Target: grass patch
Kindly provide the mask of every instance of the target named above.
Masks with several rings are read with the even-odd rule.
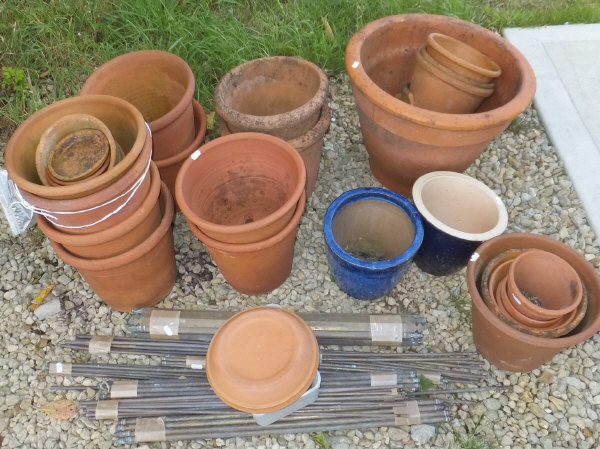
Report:
[[[571,22],[600,22],[600,9],[590,0],[323,0],[132,0],[125,2],[93,0],[5,0],[0,3],[0,41],[3,51],[0,55],[0,66],[23,72],[22,92],[17,92],[3,76],[0,82],[7,85],[0,89],[0,124],[5,132],[10,132],[26,117],[46,104],[78,93],[81,83],[98,65],[122,53],[142,49],[161,49],[177,54],[187,61],[196,76],[196,97],[209,112],[212,108],[212,94],[217,81],[231,68],[247,60],[270,55],[294,55],[313,61],[331,74],[344,71],[344,52],[347,41],[356,31],[370,21],[389,15],[414,12],[443,14],[471,21],[498,30],[506,26],[525,26]]]
[[[449,301],[459,314],[459,320],[465,322],[469,322],[471,318],[471,308],[469,304],[469,298],[462,291],[462,287],[458,287],[454,290],[449,290]]]
[[[459,432],[455,430],[453,433],[455,446],[458,449],[494,449],[496,445],[485,439],[480,433],[480,427],[482,416],[480,416],[475,423],[474,427],[471,430],[467,429],[465,433]]]

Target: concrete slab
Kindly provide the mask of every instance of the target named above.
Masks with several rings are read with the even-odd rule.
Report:
[[[504,30],[504,36],[524,54],[532,66],[537,78],[537,88],[534,104],[550,138],[562,160],[587,213],[591,225],[597,236],[600,236],[600,24],[579,24],[530,28],[509,28]]]

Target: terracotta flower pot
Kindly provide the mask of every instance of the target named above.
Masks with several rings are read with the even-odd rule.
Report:
[[[593,266],[574,250],[563,244],[545,236],[531,234],[518,233],[501,235],[490,240],[478,247],[467,267],[467,284],[472,299],[473,333],[475,344],[480,353],[493,364],[504,370],[519,372],[531,371],[549,360],[562,349],[582,342],[593,336],[600,328],[600,278]],[[538,249],[554,253],[572,266],[579,275],[587,293],[588,305],[582,321],[568,334],[559,338],[541,338],[518,331],[497,317],[486,305],[481,296],[481,278],[483,271],[489,262],[500,253],[516,248],[529,248]]]
[[[485,98],[489,97],[493,92],[493,85],[476,85],[468,80],[447,70],[429,56],[423,48],[417,55],[417,63],[411,78],[410,89],[414,99],[413,104],[414,106],[434,111],[453,114],[468,114],[474,112]]]
[[[331,119],[331,111],[326,101],[321,110],[320,118],[312,129],[303,135],[287,142],[298,151],[305,165],[307,174],[306,190],[307,196],[307,202],[313,192],[317,181],[324,136],[329,127]],[[221,135],[224,136],[231,134],[226,122],[221,120],[220,125]]]
[[[85,114],[74,114],[65,116],[59,119],[42,134],[36,149],[36,167],[39,178],[44,185],[52,185],[48,179],[47,174],[66,184],[81,181],[101,174],[109,168],[114,166],[117,160],[117,147],[110,131],[103,122],[91,115]]]
[[[321,109],[326,100],[328,89],[328,79],[320,68],[311,62],[298,58],[283,56],[276,56],[252,60],[234,68],[224,76],[215,89],[214,102],[217,114],[226,122],[232,133],[248,131],[267,133],[286,140],[295,139],[305,134],[314,127],[319,118]]]
[[[238,133],[216,139],[206,144],[183,163],[176,180],[176,197],[178,205],[188,220],[200,228],[204,234],[218,241],[228,243],[245,243],[260,242],[280,232],[290,222],[306,183],[306,172],[301,157],[291,146],[279,138],[259,133]]]
[[[428,36],[427,43],[427,52],[441,64],[458,73],[475,81],[486,83],[500,76],[502,72],[501,68],[490,58],[466,43],[443,34],[437,33],[432,33]]]
[[[51,240],[61,244],[69,252],[75,256],[87,259],[101,259],[111,257],[130,250],[145,241],[160,224],[162,216],[158,201],[161,185],[160,175],[156,166],[152,163],[150,176],[151,185],[146,197],[136,210],[121,222],[110,228],[98,232],[77,235],[62,232],[51,225],[47,219],[40,215],[36,215],[37,224],[44,234]]]
[[[146,197],[151,184],[150,175],[151,140],[150,134],[144,124],[144,131],[145,141],[140,153],[126,172],[110,184],[92,194],[66,199],[57,199],[41,197],[26,191],[22,191],[23,198],[37,208],[36,212],[45,216],[50,222],[64,233],[81,234],[93,233],[109,229],[113,227],[124,220],[136,210]],[[112,169],[103,175],[68,187],[76,187],[103,177],[118,169],[128,156]],[[64,187],[51,187],[57,189],[68,188]]]
[[[5,163],[9,176],[17,185],[24,195],[28,193],[37,197],[55,200],[69,200],[91,195],[113,184],[131,170],[145,146],[151,146],[151,139],[141,113],[131,104],[121,99],[103,95],[92,95],[84,97],[74,97],[62,100],[45,107],[33,114],[19,126],[10,139],[5,149]],[[36,152],[39,141],[44,132],[64,116],[74,114],[87,114],[95,117],[105,124],[124,154],[124,158],[111,169],[99,176],[72,185],[52,187],[44,186],[38,176],[36,165]],[[36,198],[30,195],[27,199],[35,207],[48,208],[36,202]]]
[[[497,195],[483,183],[467,175],[441,171],[429,173],[420,177],[415,183],[412,190],[414,202],[423,219],[424,235],[422,244],[415,257],[415,263],[422,270],[433,275],[447,275],[455,272],[466,265],[472,252],[483,242],[504,232],[508,222],[508,216],[505,206]]]
[[[112,59],[101,66],[91,74],[82,87],[81,94],[106,94],[125,99],[139,109],[150,126],[153,140],[153,159],[163,160],[187,148],[194,139],[195,134],[194,117],[192,102],[195,86],[194,75],[185,61],[172,53],[156,50],[143,50],[124,54]]]
[[[539,320],[550,320],[558,318],[571,312],[576,309],[582,299],[582,285],[578,275],[572,267],[559,257],[551,253],[544,251],[531,250],[523,253],[516,258],[511,265],[508,274],[507,293],[514,307],[521,313],[531,318]],[[539,304],[535,304],[531,299],[535,297]]]
[[[370,23],[357,32],[349,41],[346,51],[346,68],[351,80],[358,109],[364,143],[370,156],[370,164],[374,175],[387,187],[404,195],[410,195],[412,185],[419,176],[437,170],[463,171],[478,157],[492,139],[504,130],[516,116],[530,105],[535,91],[535,77],[530,65],[518,50],[500,36],[475,24],[444,16],[417,14],[410,14],[383,18]],[[406,103],[396,97],[409,81],[415,66],[417,53],[426,45],[430,32],[439,32],[468,42],[475,48],[493,59],[502,68],[502,75],[496,80],[494,93],[484,101],[474,114],[448,114],[425,110]]]
[[[86,259],[75,256],[68,252],[59,242],[51,242],[54,249],[59,257],[66,263],[76,268],[101,300],[118,311],[127,312],[137,308],[153,306],[169,294],[175,282],[176,272],[172,230],[172,222],[174,211],[174,203],[167,187],[162,183],[159,201],[162,214],[161,223],[146,240],[134,248],[112,257],[100,259]]]
[[[229,284],[239,292],[250,295],[258,295],[268,293],[280,286],[287,278],[291,272],[294,252],[294,245],[298,225],[306,203],[306,194],[302,191],[302,195],[292,218],[285,227],[277,234],[263,241],[246,244],[236,244],[224,243],[211,238],[204,233],[195,225],[188,220],[188,225],[192,231],[204,244],[218,267]]]
[[[174,198],[175,196],[175,181],[180,168],[184,161],[188,157],[201,146],[204,140],[206,132],[206,117],[205,112],[201,105],[193,98],[192,102],[194,113],[195,136],[193,141],[187,148],[168,158],[154,161],[159,170],[161,179],[167,186]]]

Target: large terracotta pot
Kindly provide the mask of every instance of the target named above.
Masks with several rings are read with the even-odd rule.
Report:
[[[529,106],[535,91],[535,77],[530,65],[519,51],[500,36],[475,24],[444,16],[420,14],[411,14],[386,17],[370,23],[357,32],[349,41],[346,51],[346,67],[352,83],[354,96],[358,107],[361,129],[373,173],[385,186],[404,195],[410,195],[412,185],[418,177],[428,172],[438,170],[463,171],[478,157],[492,139],[505,129],[518,114]],[[502,74],[496,81],[494,93],[484,101],[474,114],[449,114],[430,111],[413,106],[397,98],[410,78],[415,66],[417,52],[426,45],[428,34],[438,32],[463,40],[491,58],[502,68]]]
[[[152,132],[154,153],[153,158],[157,160],[165,159],[182,151],[194,140],[195,131],[192,101],[195,85],[194,76],[190,68],[183,59],[171,53],[157,50],[142,50],[121,55],[105,63],[92,73],[81,88],[81,94],[106,94],[125,99],[139,109],[150,126]]]
[[[162,183],[157,167],[152,163],[150,176],[151,185],[145,199],[129,216],[119,223],[112,227],[99,232],[77,235],[63,232],[51,225],[47,219],[40,215],[36,215],[37,224],[44,234],[51,240],[62,244],[65,249],[75,256],[87,259],[101,259],[111,257],[127,251],[145,241],[160,224],[162,216],[158,201]]]
[[[306,172],[301,157],[291,146],[279,138],[259,133],[238,133],[216,139],[204,145],[183,163],[176,180],[176,197],[178,205],[188,220],[196,225],[208,236],[221,242],[232,243],[245,243],[260,242],[280,232],[291,219],[306,183]]]
[[[9,175],[23,193],[28,193],[38,197],[56,200],[68,200],[90,195],[109,186],[131,171],[132,167],[146,147],[151,148],[151,140],[143,116],[133,105],[121,99],[104,95],[85,96],[73,97],[56,102],[34,113],[18,127],[9,140],[5,152],[5,164]],[[99,176],[68,186],[44,186],[38,175],[36,165],[36,151],[40,138],[45,131],[65,116],[73,114],[86,114],[96,117],[105,124],[125,155],[123,159],[111,169]],[[35,206],[45,208],[45,206],[36,204],[34,196],[27,200]]]
[[[118,311],[127,312],[137,308],[153,306],[169,294],[176,280],[176,270],[172,230],[172,223],[174,211],[174,201],[167,188],[163,182],[159,200],[162,213],[162,218],[160,224],[146,240],[134,248],[112,257],[100,259],[86,259],[75,256],[69,252],[58,242],[50,242],[58,256],[66,263],[76,268],[94,291],[103,301]]]
[[[319,118],[321,109],[326,100],[328,89],[328,79],[320,68],[311,62],[298,58],[283,56],[275,56],[252,60],[234,68],[224,76],[215,89],[214,102],[217,114],[226,122],[232,133],[248,131],[268,133],[286,140],[294,139],[301,136],[314,127]]]
[[[211,238],[204,233],[195,225],[188,220],[188,225],[192,231],[204,244],[218,267],[229,284],[239,292],[250,295],[266,294],[278,287],[286,280],[292,269],[296,232],[306,203],[306,194],[303,192],[292,219],[287,224],[279,233],[265,240],[247,244],[236,244],[224,243]]]
[[[167,186],[174,198],[175,196],[175,183],[177,175],[181,166],[185,160],[189,156],[202,145],[206,134],[206,117],[205,112],[201,105],[193,98],[192,102],[194,114],[195,137],[191,144],[185,149],[176,154],[165,159],[158,160],[154,160],[159,170],[161,179]]]
[[[482,244],[474,253],[467,267],[467,282],[472,301],[473,336],[476,347],[483,356],[499,368],[509,371],[522,372],[530,371],[551,360],[553,356],[563,349],[580,343],[592,337],[600,328],[600,278],[592,265],[573,249],[551,238],[534,234],[517,233],[498,236]],[[504,251],[518,248],[530,248],[539,249],[553,253],[563,259],[573,267],[580,277],[588,296],[588,306],[584,317],[577,327],[567,335],[557,338],[542,338],[521,332],[504,322],[489,309],[481,297],[481,279],[483,271],[489,262]]]
[[[331,111],[326,101],[321,110],[320,118],[312,129],[303,135],[287,142],[298,151],[303,161],[306,168],[306,175],[307,179],[306,184],[307,202],[312,194],[316,185],[320,163],[324,136],[329,127],[331,119]],[[231,134],[226,122],[221,121],[220,126],[221,135],[224,136]]]

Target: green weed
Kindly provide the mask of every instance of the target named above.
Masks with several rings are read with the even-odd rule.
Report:
[[[467,429],[465,433],[454,431],[454,442],[457,448],[458,449],[494,449],[495,445],[480,435],[480,427],[482,416],[480,416],[475,423],[475,425],[471,430]]]
[[[458,287],[457,289],[449,291],[449,301],[459,314],[460,321],[469,321],[471,316],[471,310],[468,299],[466,295],[462,293],[462,288]]]

